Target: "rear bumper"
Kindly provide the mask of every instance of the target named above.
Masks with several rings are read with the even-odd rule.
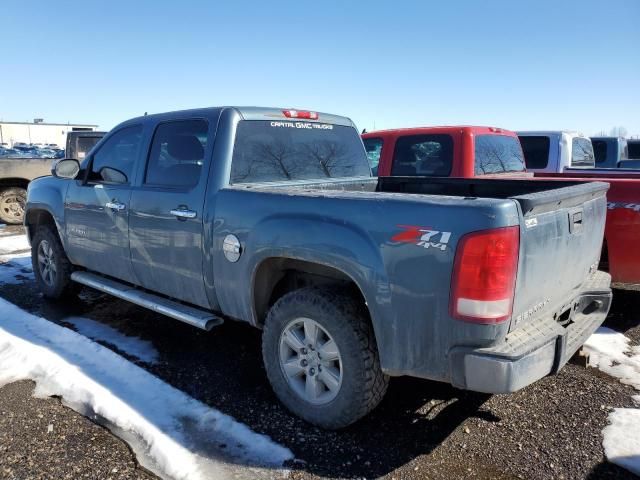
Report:
[[[508,393],[516,391],[547,375],[555,373],[565,364],[603,322],[609,311],[612,295],[610,287],[611,277],[605,272],[596,272],[583,287],[582,291],[576,296],[571,304],[570,321],[568,325],[563,326],[553,317],[542,318],[521,327],[507,335],[504,342],[489,348],[455,347],[450,352],[451,383],[458,388],[489,393]]]

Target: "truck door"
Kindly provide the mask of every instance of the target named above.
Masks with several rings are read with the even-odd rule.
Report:
[[[203,274],[203,207],[212,147],[213,134],[209,135],[209,122],[204,119],[187,119],[161,123],[156,127],[140,185],[132,192],[129,224],[132,267],[137,279],[143,287],[203,307],[208,307]]]
[[[118,130],[111,134],[96,152],[92,153],[83,165],[88,170],[84,179],[71,182],[67,192],[65,204],[65,220],[67,241],[66,252],[73,263],[104,274],[129,282],[134,282],[129,253],[128,221],[131,186],[134,180],[135,165],[140,155],[142,132],[142,125],[133,125]]]

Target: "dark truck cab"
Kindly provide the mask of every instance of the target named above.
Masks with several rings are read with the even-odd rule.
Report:
[[[24,220],[24,211],[27,193],[27,187],[30,181],[38,177],[50,175],[53,160],[49,158],[22,158],[0,158],[0,221],[9,224],[22,224]],[[69,158],[83,159],[86,153],[104,136],[105,132],[89,131],[69,131],[67,135],[65,155]]]
[[[248,107],[220,107],[153,115],[132,119],[114,128],[81,163],[64,159],[55,165],[55,175],[30,183],[26,219],[36,280],[45,297],[57,299],[73,293],[81,283],[208,331],[226,319],[244,321],[262,329],[262,350],[265,370],[276,395],[293,413],[324,428],[341,428],[361,418],[377,405],[386,391],[389,376],[408,375],[448,382],[460,388],[496,393],[512,392],[558,370],[604,320],[610,306],[610,275],[597,271],[605,220],[607,184],[483,179],[373,178],[358,132],[348,118],[316,112]]]

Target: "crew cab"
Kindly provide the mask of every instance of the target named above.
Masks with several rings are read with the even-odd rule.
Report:
[[[521,174],[525,171],[524,159],[517,135],[509,130],[493,127],[469,126],[437,126],[384,130],[364,133],[362,137],[374,175],[387,176],[447,176],[465,178],[488,175]]]
[[[21,224],[24,220],[24,209],[27,193],[27,186],[33,179],[51,174],[52,158],[30,158],[26,157],[14,158],[0,158],[0,221],[7,224]],[[67,135],[67,146],[66,155],[81,159],[97,142],[103,136],[105,132],[87,131],[69,131]]]
[[[218,107],[144,116],[119,124],[81,162],[69,158],[56,162],[52,177],[39,178],[29,185],[26,220],[36,281],[44,296],[54,300],[74,294],[82,284],[209,331],[226,319],[244,321],[262,330],[262,354],[267,376],[277,397],[295,414],[323,428],[343,428],[375,408],[386,391],[389,376],[408,375],[448,382],[459,388],[494,393],[510,393],[559,370],[605,318],[611,301],[610,276],[597,270],[606,214],[606,184],[553,181],[406,177],[373,179],[361,139],[349,118],[309,111],[248,107]]]

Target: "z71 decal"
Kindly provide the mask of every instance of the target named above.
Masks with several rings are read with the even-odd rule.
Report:
[[[448,245],[451,236],[451,232],[447,232],[436,230],[431,227],[412,226],[402,225],[397,226],[403,230],[392,237],[391,241],[402,243],[410,243],[425,248],[433,248],[445,251]]]

